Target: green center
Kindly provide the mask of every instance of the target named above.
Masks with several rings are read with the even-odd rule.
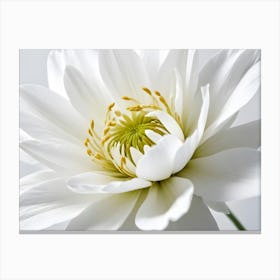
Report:
[[[122,115],[123,119],[120,120],[117,125],[113,127],[110,131],[110,138],[108,142],[108,148],[109,150],[116,145],[120,144],[120,150],[126,156],[133,162],[133,160],[131,156],[130,147],[133,147],[138,150],[142,153],[144,153],[144,146],[146,145],[151,146],[155,144],[145,133],[146,130],[151,130],[161,135],[168,133],[166,129],[158,119],[152,117],[146,116],[145,112],[132,112],[131,116],[126,115]]]

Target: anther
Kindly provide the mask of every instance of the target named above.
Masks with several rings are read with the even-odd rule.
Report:
[[[87,148],[89,141],[89,139],[87,137],[84,141],[84,144]]]
[[[120,117],[122,114],[120,111],[116,110],[114,112],[116,116]]]
[[[152,94],[151,90],[145,87],[142,87],[142,90],[146,92],[147,94],[152,95]]]
[[[110,112],[115,105],[114,101],[113,103],[111,103],[108,107],[108,109]]]
[[[91,120],[91,125],[90,123],[91,130],[94,130],[94,120]]]

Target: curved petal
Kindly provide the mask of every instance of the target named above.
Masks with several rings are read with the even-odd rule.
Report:
[[[229,97],[247,71],[260,59],[260,54],[259,50],[222,50],[216,54],[213,58],[208,61],[200,72],[199,77],[199,84],[204,85],[208,82],[211,86],[211,104],[215,104],[215,106],[212,106],[209,112],[209,119],[207,123],[207,126],[213,122],[217,117],[222,108]]]
[[[86,81],[82,75],[78,70],[71,66],[67,66],[65,70],[64,77],[64,82],[65,88],[69,97],[70,101],[75,109],[82,115],[88,119],[88,121],[92,118],[99,123],[103,122],[105,114],[107,107],[112,101],[112,99],[108,97],[106,92],[102,92],[99,88],[94,88]]]
[[[252,98],[260,89],[260,62],[257,62],[249,69],[240,81],[229,97],[226,101],[221,108],[214,121],[208,126],[206,130],[203,138],[203,142],[213,135],[218,132],[220,125],[224,123],[228,119],[241,109],[245,105],[249,102]]]
[[[180,127],[174,118],[168,114],[162,111],[158,110],[154,111],[153,111],[147,114],[147,116],[152,116],[158,118],[158,119],[170,133],[170,134],[175,136],[182,141],[184,140],[184,135]]]
[[[161,50],[149,49],[151,50],[141,50],[142,59],[146,69],[147,73],[148,74],[151,81],[154,81],[158,72],[160,66],[160,62]],[[146,86],[148,86],[147,84]]]
[[[186,50],[170,50],[158,71],[157,79],[155,81],[153,85],[153,88],[159,90],[168,101],[169,94],[171,90],[171,86],[170,81],[171,81],[174,74],[174,69],[178,70],[182,77],[185,77],[186,69],[186,63],[188,55],[188,51]]]
[[[140,191],[133,191],[135,192],[130,192],[119,194],[114,195],[92,204],[92,205],[87,208],[78,216],[69,223],[67,230],[116,230],[120,228],[132,210],[139,196]]]
[[[66,206],[62,205],[52,209],[47,209],[43,208],[43,211],[38,212],[34,215],[28,218],[20,220],[20,229],[21,231],[26,230],[44,230],[53,225],[67,221],[71,219],[81,213],[85,207],[85,205],[72,205],[69,203],[70,204]]]
[[[150,148],[138,161],[136,168],[136,173],[137,177],[147,180],[154,181],[158,181],[166,179],[172,174],[173,168],[174,158],[177,150],[181,147],[182,143],[178,138],[172,135],[168,135],[163,137],[158,143]]]
[[[139,189],[145,188],[151,185],[151,182],[138,178],[129,179],[127,178],[118,178],[103,174],[99,173],[87,172],[89,173],[83,173],[76,176],[71,177],[67,182],[69,186],[74,192],[83,193],[118,193],[127,192]]]
[[[128,95],[137,98],[137,96],[143,97],[142,87],[149,84],[148,77],[143,62],[139,56],[135,52],[131,50],[103,50],[99,52],[99,65],[101,74],[104,81],[110,92],[115,98],[119,99],[120,97]]]
[[[70,191],[67,187],[63,178],[53,178],[51,173],[49,179],[45,177],[43,182],[32,183],[32,186],[20,195],[20,230],[40,230],[72,218],[77,215],[89,205],[93,201],[100,199],[100,197],[91,195],[87,196],[77,194]]]
[[[63,129],[62,129],[52,122],[45,118],[41,118],[38,116],[29,112],[24,110],[23,106],[21,106],[20,115],[20,126],[22,130],[32,137],[41,140],[49,141],[56,140],[62,140],[76,144],[81,142],[82,141],[73,135],[71,135]]]
[[[40,183],[54,179],[58,177],[58,174],[55,172],[51,170],[47,169],[43,170],[39,170],[41,171],[34,172],[25,176],[20,179],[20,192],[21,194],[26,191],[35,186],[39,183],[38,182]]]
[[[23,102],[22,106],[28,106],[28,110],[32,113],[45,120],[51,123],[71,136],[76,138],[81,141],[86,137],[88,124],[74,109],[69,102],[60,96],[46,88],[42,86],[36,85],[25,85],[20,87],[20,97],[22,98],[21,102]]]
[[[183,144],[177,151],[175,157],[173,169],[172,173],[176,173],[180,171],[181,169],[185,167],[185,166],[191,158],[199,144],[203,134],[207,118],[209,106],[209,95],[208,86],[205,87],[201,89],[202,93],[202,105],[197,125],[197,127],[193,133],[188,137],[187,138]]]
[[[72,66],[82,73],[87,82],[91,82],[95,84],[102,84],[101,78],[99,73],[98,62],[98,51],[94,50],[89,50],[85,49],[79,50],[68,50],[54,50],[49,53],[47,64],[48,72],[48,76],[49,88],[54,91],[62,95],[67,98],[68,97],[64,87],[63,77],[66,66]]]
[[[218,201],[226,201],[243,199],[260,195],[260,152],[252,149],[241,148],[239,149],[231,149],[208,157],[195,159],[189,162],[186,168],[179,173],[178,176],[191,179],[195,187],[195,194],[204,198],[204,199]]]
[[[257,149],[260,145],[260,131],[261,121],[257,120],[246,124],[224,130],[222,130],[209,139],[200,146],[198,148],[195,153],[195,158],[204,157],[220,152],[224,150],[242,147],[245,147]]]
[[[70,143],[66,143],[61,141],[51,142],[47,142],[32,140],[27,140],[20,143],[20,147],[27,153],[40,162],[44,164],[50,168],[59,172],[65,172],[69,173],[76,172],[80,172],[95,169],[97,170],[101,168],[95,164],[90,160],[82,146],[81,147],[74,145]]]
[[[215,220],[208,208],[200,197],[194,195],[192,200],[191,205],[187,213],[178,220],[179,221],[174,222],[170,222],[169,226],[166,229],[166,231],[219,231],[219,228],[216,221]]]
[[[149,190],[147,197],[143,203],[140,207],[136,215],[135,222],[138,227],[143,230],[161,230],[165,229],[170,221],[176,221],[182,217],[188,210],[190,206],[192,198],[193,191],[193,187],[192,182],[186,179],[175,177],[171,177],[170,179],[163,181],[159,183],[155,183]]]

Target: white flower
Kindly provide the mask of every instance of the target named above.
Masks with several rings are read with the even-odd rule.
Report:
[[[102,50],[51,51],[48,60],[49,89],[38,85],[22,85],[20,90],[21,104],[21,128],[33,138],[22,141],[20,146],[23,150],[48,168],[24,177],[21,181],[20,218],[22,230],[38,230],[52,228],[71,230],[113,230],[122,229],[161,230],[165,229],[208,230],[219,229],[206,204],[213,208],[224,208],[223,202],[242,199],[259,195],[259,120],[235,127],[231,127],[240,109],[244,107],[260,89],[260,51],[246,50],[221,50],[211,57],[203,55],[203,51],[185,50],[160,51]]]

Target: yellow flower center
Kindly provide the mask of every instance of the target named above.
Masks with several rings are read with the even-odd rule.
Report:
[[[170,133],[158,119],[147,115],[150,112],[156,110],[161,110],[173,116],[178,123],[181,121],[177,113],[174,113],[162,95],[157,91],[153,92],[147,88],[143,88],[143,91],[148,95],[150,100],[149,104],[141,104],[138,100],[124,95],[122,98],[125,102],[129,102],[131,106],[127,106],[125,112],[122,112],[115,108],[115,103],[110,104],[107,109],[105,120],[105,125],[102,136],[99,136],[94,129],[94,122],[92,119],[88,132],[89,136],[85,139],[84,144],[87,149],[87,153],[95,163],[97,163],[107,170],[118,171],[123,175],[133,177],[135,177],[135,168],[136,164],[132,154],[131,149],[134,148],[144,155],[145,146],[152,147],[155,143],[147,136],[146,131],[149,130],[161,136]]]

